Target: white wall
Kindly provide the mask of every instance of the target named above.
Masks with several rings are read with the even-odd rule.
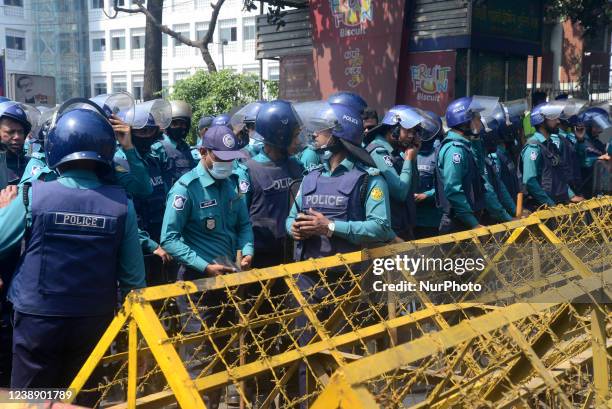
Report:
[[[141,14],[131,14],[121,13],[114,19],[107,18],[101,9],[89,9],[91,78],[92,94],[96,83],[104,79],[107,85],[107,93],[112,91],[113,79],[125,79],[127,90],[133,93],[133,86],[142,80],[144,65],[144,49],[136,50],[132,48],[131,36],[133,32],[144,32],[145,24],[145,16]],[[220,12],[213,39],[214,43],[220,43],[220,30],[235,20],[236,40],[224,47],[224,60],[225,68],[230,68],[238,72],[248,72],[259,73],[259,63],[255,58],[255,40],[243,41],[244,23],[250,21],[254,24],[254,18],[260,11],[248,13],[242,11],[242,0],[226,0]],[[163,23],[173,29],[183,31],[192,39],[196,39],[196,30],[209,21],[212,13],[209,0],[164,0]],[[174,39],[168,38],[168,46],[163,48],[162,73],[163,82],[170,87],[176,80],[192,74],[198,69],[206,67],[198,49],[182,45],[176,46]],[[112,36],[122,33],[125,37],[125,51],[111,51]],[[210,51],[218,69],[222,69],[221,44],[210,44]],[[278,75],[278,62],[264,60],[264,79],[268,78],[270,73]],[[98,35],[106,38],[106,50],[102,52],[93,52],[92,41]],[[132,7],[130,0],[125,0],[125,7]],[[88,0],[90,8],[93,0]]]
[[[0,49],[5,49],[5,55],[7,78],[8,79],[10,73],[23,73],[36,74],[37,70],[37,65],[34,56],[34,26],[31,22],[31,5],[29,0],[23,0],[23,7],[8,6],[3,3],[0,6]],[[25,51],[20,51],[7,48],[7,34],[23,34],[25,38]]]

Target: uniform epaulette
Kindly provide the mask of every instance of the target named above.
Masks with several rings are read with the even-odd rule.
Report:
[[[317,165],[312,165],[304,170],[304,175],[305,175],[315,170],[323,169],[324,167],[324,165],[322,164],[315,164]]]
[[[536,138],[534,137],[530,137],[526,142],[527,144],[535,146],[538,146],[538,142]]]
[[[186,188],[194,181],[198,179],[199,177],[197,174],[196,169],[194,169],[189,172],[186,173],[178,179],[177,183]]]
[[[459,141],[452,141],[452,144],[453,146],[462,147],[462,148],[465,147],[465,144]]]
[[[364,170],[371,176],[379,176],[380,174],[380,170],[377,168],[370,167],[366,167]]]

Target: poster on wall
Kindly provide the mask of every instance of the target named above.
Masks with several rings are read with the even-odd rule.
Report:
[[[440,115],[444,114],[446,106],[454,99],[454,90],[456,70],[456,51],[436,51],[434,52],[417,52],[408,54],[408,64],[409,70],[407,88],[404,93],[406,96],[406,104],[418,107],[425,110],[432,111]]]
[[[404,16],[405,1],[399,0],[380,1],[370,0],[312,0],[310,9],[313,34],[313,57],[316,79],[322,98],[326,98],[334,92],[341,90],[351,91],[360,94],[371,106],[381,110],[390,107],[395,103]]]
[[[24,74],[11,73],[10,77],[10,81],[13,98],[16,101],[27,103],[37,106],[41,105],[50,107],[54,107],[56,103],[56,96],[55,79],[54,77]]]
[[[295,102],[311,101],[320,99],[320,95],[315,84],[315,76],[311,53],[305,55],[287,56],[281,57],[280,62],[279,98]]]

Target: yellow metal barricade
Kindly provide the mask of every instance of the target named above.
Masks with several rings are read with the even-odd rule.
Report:
[[[181,408],[203,408],[219,399],[245,407],[387,408],[404,407],[592,407],[609,404],[612,399],[610,373],[612,318],[609,302],[612,292],[612,262],[610,239],[612,232],[612,197],[603,197],[578,204],[541,210],[524,219],[480,229],[334,256],[206,279],[147,288],[132,292],[72,384],[78,397],[94,397],[100,407],[162,407],[177,401]],[[419,284],[427,282],[433,286],[453,283],[459,288],[440,292]],[[378,286],[400,284],[405,291],[378,291]],[[404,260],[422,260],[421,268],[434,259],[431,268],[417,269]],[[469,270],[467,260],[478,260],[482,268]]]

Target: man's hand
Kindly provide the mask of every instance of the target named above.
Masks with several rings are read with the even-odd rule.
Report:
[[[208,275],[208,276],[213,277],[234,272],[235,271],[231,268],[221,264],[208,264],[204,272]]]
[[[0,191],[0,208],[3,208],[7,206],[11,201],[17,197],[18,191],[18,186],[12,185],[7,186],[7,187]]]
[[[163,264],[166,264],[172,261],[172,257],[160,246],[152,253],[158,256],[162,259]]]
[[[298,223],[300,223],[296,220],[297,221],[294,221],[291,227],[291,234],[294,240],[299,241],[307,239],[307,238],[311,236],[306,234],[302,232],[301,233]]]
[[[583,141],[585,137],[586,130],[587,129],[583,127],[579,128],[577,127],[574,129],[574,133],[576,137],[579,141]]]
[[[404,152],[404,159],[407,160],[415,160],[417,157],[418,151],[418,147],[412,146],[411,147],[406,149]]]
[[[308,209],[309,214],[301,216],[299,220],[293,223],[292,230],[296,225],[299,230],[299,232],[307,237],[315,235],[326,235],[329,231],[328,226],[331,220],[326,217],[321,213],[313,210],[314,209]]]
[[[242,270],[249,270],[251,267],[252,260],[252,256],[248,255],[247,256],[243,256],[240,262],[240,266]]]
[[[575,195],[570,200],[570,202],[574,203],[578,203],[584,201],[585,199],[585,198],[581,196]]]
[[[414,199],[416,203],[422,202],[423,201],[427,199],[428,197],[426,194],[422,193],[415,193],[414,195]]]
[[[131,127],[127,123],[123,122],[120,118],[113,114],[109,120],[115,132],[115,137],[122,147],[125,150],[134,148],[133,147],[131,135]]]

